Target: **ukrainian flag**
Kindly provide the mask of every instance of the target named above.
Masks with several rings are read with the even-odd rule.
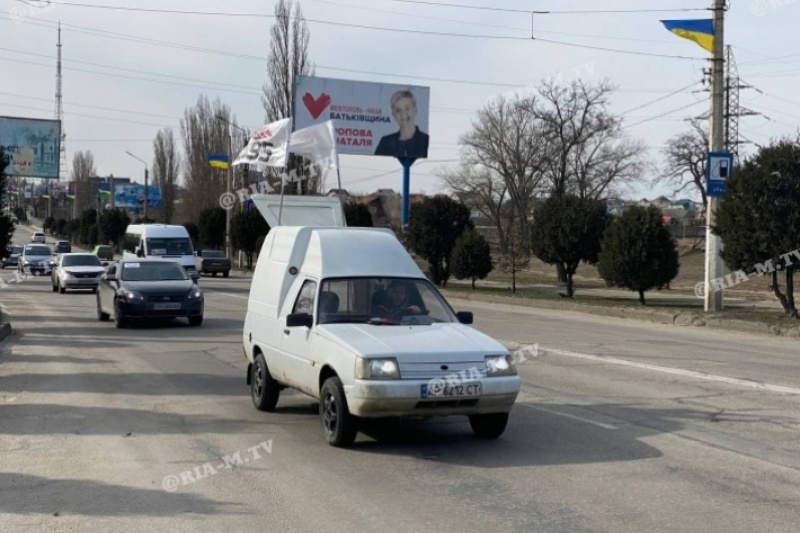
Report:
[[[219,168],[225,170],[229,169],[229,159],[227,155],[209,155],[208,159],[210,163],[213,168]]]
[[[49,199],[52,197],[48,194],[41,194],[41,198],[44,199]]]
[[[66,195],[67,199],[71,200],[75,200],[75,195],[73,194],[68,194]]]
[[[667,30],[681,37],[694,41],[703,48],[712,53],[714,52],[714,25],[712,19],[700,19],[696,20],[661,20]]]

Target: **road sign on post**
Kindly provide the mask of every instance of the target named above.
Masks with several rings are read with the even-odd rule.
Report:
[[[727,181],[733,169],[734,157],[732,153],[722,152],[710,152],[708,156],[706,181],[707,185],[707,195],[710,197],[721,197],[725,195]]]

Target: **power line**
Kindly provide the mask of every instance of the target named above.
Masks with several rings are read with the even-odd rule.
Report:
[[[697,81],[685,87],[670,93],[664,96],[641,105],[630,109],[620,114],[622,116],[626,115],[632,112],[654,104],[669,98],[685,91],[701,83],[702,82]]]
[[[615,13],[636,13],[659,12],[672,12],[681,11],[685,12],[694,11],[708,11],[708,8],[649,9],[631,10],[586,10],[564,11],[557,11],[525,10],[461,4],[438,2],[427,0],[384,0],[387,1],[401,3],[420,5],[466,9],[514,13],[557,14],[592,14]]]
[[[265,56],[257,56],[210,48],[196,46],[135,36],[69,24],[61,24],[66,28],[73,32],[102,37],[143,43],[151,45],[223,56],[227,58],[232,57],[257,61],[265,63],[269,59]],[[494,82],[422,76],[399,73],[389,73],[338,67],[326,65],[314,65],[319,69],[353,73],[357,73],[406,79],[415,79],[448,83],[490,86],[508,88],[517,88],[524,87],[530,84],[507,82]],[[615,92],[624,93],[662,93],[670,91],[659,89],[634,89],[628,90],[622,89]],[[51,21],[32,21],[25,19],[23,23],[50,28],[55,28],[57,24]],[[9,20],[9,17],[0,17]]]
[[[627,129],[639,125],[658,119],[679,111],[692,107],[699,103],[707,101],[702,99],[693,102],[689,104],[669,111],[643,120],[623,127],[623,129]]]
[[[648,57],[656,57],[696,61],[707,61],[707,59],[695,57],[653,53],[593,46],[541,38],[534,36],[530,37],[487,35],[432,31],[403,28],[380,27],[342,22],[338,22],[305,18],[306,22],[343,27],[379,31],[384,32],[407,33],[432,36],[461,38],[515,41],[528,41],[532,40],[555,45],[615,53]],[[168,14],[201,15],[216,15],[221,16],[244,17],[276,18],[276,15],[209,12],[182,11],[148,8],[138,8],[118,6],[103,6],[91,4],[63,3],[59,1],[59,5],[129,11],[138,11]]]

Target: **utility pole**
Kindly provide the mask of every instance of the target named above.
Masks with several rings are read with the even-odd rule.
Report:
[[[710,151],[715,152],[722,152],[725,148],[724,126],[725,98],[725,61],[724,28],[726,5],[726,0],[713,0],[714,26],[714,45],[712,65],[711,115],[710,134]],[[720,202],[720,198],[708,196],[706,214],[706,257],[705,280],[705,312],[717,312],[723,310],[723,291],[715,288],[711,281],[723,278],[723,265],[720,253],[722,244],[721,238],[713,234],[711,227],[716,221],[716,215]]]
[[[229,123],[228,161],[227,178],[227,195],[229,199],[231,197],[232,189],[233,157],[233,144],[232,125]],[[232,209],[226,209],[226,229],[225,233],[226,237],[226,255],[229,260],[233,262],[232,252],[231,229],[231,215]]]
[[[147,219],[148,213],[148,208],[149,200],[148,196],[149,178],[149,168],[145,165],[144,186],[144,214],[143,218]]]

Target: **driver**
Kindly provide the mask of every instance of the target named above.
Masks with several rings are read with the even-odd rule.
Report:
[[[422,314],[420,307],[413,305],[409,305],[407,285],[401,281],[394,281],[389,285],[387,302],[376,307],[376,312],[379,317],[383,319],[398,321],[404,316],[411,315],[418,315]]]

